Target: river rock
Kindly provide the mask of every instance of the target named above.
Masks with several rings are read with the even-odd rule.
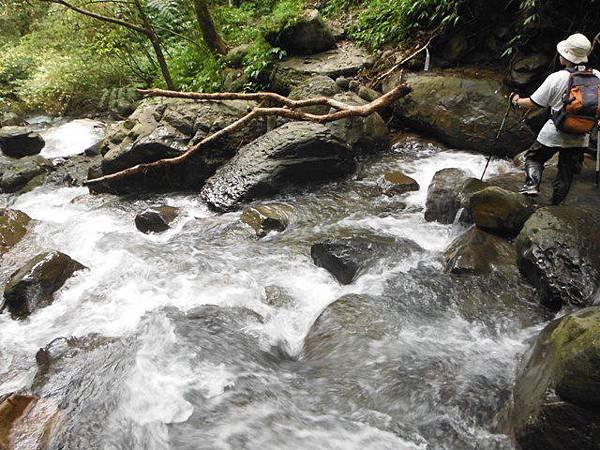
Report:
[[[436,221],[447,224],[453,223],[457,213],[461,207],[461,202],[460,193],[463,185],[469,176],[465,171],[455,168],[447,168],[436,172],[428,188],[426,203],[425,218],[428,221]]]
[[[496,143],[496,135],[506,110],[506,100],[502,83],[498,80],[475,75],[443,73],[412,74],[405,77],[412,90],[410,94],[396,102],[393,109],[397,124],[410,126],[416,130],[430,135],[451,146],[499,156],[513,156],[526,149],[534,142],[535,136],[528,127],[520,122],[516,114],[509,115],[504,131]],[[399,81],[394,79],[384,84],[384,93],[392,89]]]
[[[381,97],[381,94],[378,92],[363,85],[360,85],[358,89],[357,95],[368,103],[372,102]]]
[[[13,318],[24,318],[36,310],[47,306],[53,302],[53,293],[62,287],[66,280],[72,276],[74,272],[85,268],[83,265],[58,251],[52,251],[36,256],[11,275],[4,289],[4,295],[6,306]]]
[[[170,228],[170,224],[176,219],[179,214],[179,210],[178,208],[166,205],[155,207],[151,207],[136,215],[135,220],[135,224],[137,229],[144,233],[159,233],[165,231]]]
[[[7,156],[15,158],[19,158],[39,154],[45,145],[43,138],[29,127],[11,126],[8,126],[0,128],[0,150]]]
[[[224,59],[225,64],[230,67],[235,68],[241,68],[244,60],[250,49],[250,45],[246,44],[243,44],[230,49]]]
[[[527,362],[520,371],[513,393],[511,420],[516,439],[523,450],[573,450],[597,448],[600,437],[600,308],[593,306],[565,316],[553,322],[544,329],[537,339]]]
[[[481,228],[500,235],[515,236],[520,232],[527,219],[534,213],[535,207],[531,198],[526,197],[518,193],[508,191],[498,187],[487,187],[472,194],[469,199],[469,211],[476,225]]]
[[[211,208],[223,212],[233,209],[241,202],[320,182],[324,182],[342,177],[352,172],[356,164],[352,154],[347,148],[344,142],[335,136],[327,126],[314,123],[300,122],[291,122],[273,130],[247,145],[230,161],[218,170],[207,182],[201,192],[201,196]]]
[[[196,102],[177,99],[168,99],[157,101],[146,101],[126,120],[109,128],[101,148],[103,156],[101,172],[94,175],[109,174],[142,163],[152,162],[160,159],[179,155],[192,145],[210,134],[223,128],[248,113],[255,103],[237,100]],[[250,142],[266,131],[266,122],[258,118],[239,130],[234,131],[177,166],[150,170],[146,173],[128,177],[122,180],[92,185],[91,189],[97,192],[113,192],[120,193],[177,190],[200,190],[205,180],[213,174],[217,168],[230,159],[243,144]]]
[[[446,271],[455,274],[460,274],[479,275],[507,269],[516,269],[516,265],[517,257],[514,245],[502,238],[473,226],[453,241],[445,252],[446,266]]]
[[[241,215],[241,221],[251,227],[259,238],[266,236],[271,231],[283,232],[289,224],[294,209],[289,204],[283,203],[269,203],[246,208]]]
[[[34,178],[51,170],[51,162],[40,156],[30,156],[21,158],[12,162],[10,166],[0,170],[2,170],[0,181],[0,191],[8,193],[16,192]]]
[[[558,309],[563,305],[588,306],[594,302],[594,294],[600,286],[600,234],[598,228],[600,221],[600,212],[597,207],[569,206],[552,206],[539,209],[528,219],[516,241],[518,253],[518,262],[520,270],[537,289],[544,304],[554,309]]]
[[[348,77],[357,75],[362,70],[372,66],[375,60],[365,49],[349,44],[310,56],[292,56],[275,63],[270,76],[271,85],[273,90],[285,94],[289,93],[291,89],[312,76],[319,75],[327,76],[333,79],[343,76]]]
[[[399,257],[406,256],[412,251],[418,249],[417,245],[411,241],[397,241],[393,238],[378,236],[352,236],[350,237],[327,239],[317,242],[311,246],[311,257],[316,265],[327,270],[342,284],[350,284],[362,273],[374,265],[380,258],[397,252]]]
[[[27,226],[31,220],[29,216],[21,211],[1,208],[0,211],[0,256],[8,251],[13,246],[19,242],[27,232]]]
[[[11,437],[12,431],[15,424],[26,411],[31,404],[37,400],[35,396],[12,393],[4,396],[0,396],[0,449],[4,450],[4,449],[8,450],[13,448]]]
[[[392,171],[384,174],[378,182],[378,185],[382,193],[387,196],[392,196],[414,191],[418,191],[420,187],[416,180],[399,171]]]
[[[299,85],[293,88],[288,97],[293,100],[302,100],[319,97],[332,97],[341,92],[341,90],[333,79],[327,76],[321,75],[316,75],[299,84]],[[330,105],[315,105],[302,108],[302,111],[307,113],[323,115],[328,113],[330,109]]]
[[[546,71],[551,61],[546,53],[535,53],[528,55],[520,55],[512,62],[509,80],[513,85],[521,87],[528,85]]]
[[[304,11],[298,18],[285,24],[278,30],[266,33],[265,38],[272,46],[284,49],[288,54],[297,55],[310,55],[328,50],[335,46],[335,40],[331,31],[320,15],[318,11],[314,9]]]

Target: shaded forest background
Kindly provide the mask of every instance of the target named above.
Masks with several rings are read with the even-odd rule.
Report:
[[[445,65],[482,65],[507,70],[523,52],[553,52],[556,41],[575,31],[585,32],[591,39],[600,29],[600,0],[575,0],[568,2],[556,0],[339,0],[325,1],[295,0],[220,1],[190,0],[54,0],[0,0],[0,107],[67,115],[97,110],[107,90],[116,87],[161,87],[208,92],[230,89],[227,80],[227,67],[231,65],[231,58],[237,58],[244,78],[235,90],[268,89],[268,73],[273,63],[287,56],[284,51],[269,44],[266,37],[296,20],[306,8],[317,8],[343,38],[354,40],[384,58],[388,49],[409,48],[435,34],[433,52],[454,55]],[[86,15],[82,11],[116,20],[111,22]]]

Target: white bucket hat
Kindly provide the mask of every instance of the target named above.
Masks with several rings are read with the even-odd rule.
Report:
[[[584,63],[588,62],[588,56],[591,51],[592,45],[588,38],[582,34],[577,33],[570,36],[565,40],[558,43],[557,46],[557,50],[560,55],[571,63],[576,64]]]

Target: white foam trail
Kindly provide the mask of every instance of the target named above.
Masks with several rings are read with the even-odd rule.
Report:
[[[48,159],[75,155],[81,153],[101,140],[104,134],[105,125],[101,122],[90,119],[77,119],[65,123],[56,127],[52,127],[40,133],[46,143],[40,154],[42,156]]]

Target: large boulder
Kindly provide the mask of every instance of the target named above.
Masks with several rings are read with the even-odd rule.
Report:
[[[17,158],[39,154],[45,145],[43,138],[29,127],[11,126],[8,126],[0,128],[0,150],[7,156]]]
[[[255,103],[237,100],[221,101],[206,101],[198,102],[170,99],[158,101],[148,101],[142,104],[128,119],[109,128],[101,146],[102,160],[101,171],[93,173],[94,177],[116,172],[138,164],[151,162],[168,157],[178,156],[191,145],[232,123],[248,113]],[[230,133],[188,159],[184,163],[168,168],[161,168],[150,170],[146,173],[132,176],[117,181],[91,185],[95,191],[120,193],[173,190],[199,190],[206,179],[212,175],[218,167],[231,158],[243,144],[250,142],[266,131],[266,122],[261,119],[256,119],[240,129]]]
[[[0,192],[10,193],[15,192],[24,187],[30,181],[38,176],[48,172],[52,169],[51,162],[40,156],[29,156],[12,161],[10,165],[6,166],[0,167]]]
[[[349,44],[342,47],[338,47],[312,56],[295,56],[286,58],[274,64],[270,77],[271,87],[276,91],[287,95],[295,86],[316,75],[327,76],[333,79],[343,76],[355,76],[362,70],[371,67],[375,60],[365,49]]]
[[[159,233],[165,231],[170,228],[170,224],[176,219],[179,214],[179,210],[178,208],[166,205],[148,208],[135,216],[134,220],[137,229],[144,233]]]
[[[74,272],[85,268],[82,264],[72,259],[67,255],[57,251],[52,251],[36,256],[11,275],[5,287],[4,292],[5,305],[10,312],[13,318],[24,318],[36,310],[47,306],[53,302],[53,294],[62,287],[66,280],[72,276]]]
[[[21,240],[27,231],[27,226],[31,220],[29,216],[21,211],[8,209],[0,209],[0,256]]]
[[[320,241],[311,246],[311,257],[316,265],[327,270],[342,284],[350,284],[360,275],[371,267],[381,258],[394,254],[398,257],[406,256],[419,248],[414,242],[405,240],[398,241],[391,237],[375,236],[351,236],[351,237],[328,239]]]
[[[517,193],[508,191],[499,187],[492,186],[483,189],[472,194],[469,198],[469,210],[474,223],[481,228],[501,235],[516,236],[521,230],[526,221],[533,213],[535,209],[532,199]]]
[[[299,17],[290,22],[285,24],[278,30],[269,32],[265,34],[265,39],[274,47],[283,48],[288,54],[299,55],[308,55],[325,51],[330,49],[335,46],[335,39],[331,31],[320,15],[318,11],[314,9],[310,9],[301,14]]]
[[[273,130],[247,145],[230,161],[218,170],[206,183],[200,194],[212,209],[223,212],[233,209],[242,202],[306,185],[340,178],[352,172],[356,164],[352,154],[348,149],[344,141],[335,136],[328,127],[316,123],[298,122],[291,122]]]
[[[516,265],[517,257],[514,245],[502,238],[473,226],[455,239],[445,251],[446,267],[446,271],[455,274],[459,274],[480,275],[505,270],[516,270]]]
[[[451,146],[499,156],[514,156],[527,148],[533,143],[535,136],[528,127],[521,122],[516,114],[510,114],[503,132],[496,141],[496,135],[505,113],[507,102],[502,84],[499,80],[462,74],[429,73],[431,74],[411,74],[406,77],[406,81],[410,84],[412,91],[409,95],[398,100],[394,106],[394,115],[397,122],[433,136]],[[392,80],[384,85],[384,92],[391,90],[397,82]]]
[[[289,224],[293,213],[293,207],[286,203],[268,203],[247,208],[242,212],[241,221],[251,227],[259,238],[265,237],[269,232],[274,231],[281,232],[285,230]]]
[[[594,299],[594,294],[600,286],[600,234],[598,230],[600,222],[600,210],[596,207],[570,206],[552,206],[539,209],[528,219],[516,241],[518,253],[518,262],[520,270],[531,283],[537,288],[543,303],[552,308],[558,309],[564,304],[579,306],[590,306]]]
[[[546,327],[537,339],[532,352],[526,364],[519,373],[513,393],[513,399],[510,418],[515,437],[522,450],[565,450],[596,449],[600,440],[600,307],[591,307],[565,316],[555,321]]]
[[[307,79],[292,89],[288,97],[293,100],[304,100],[319,97],[332,97],[342,91],[333,79],[324,75],[317,75]],[[330,105],[315,105],[302,108],[302,111],[313,114],[327,114],[330,109]]]

